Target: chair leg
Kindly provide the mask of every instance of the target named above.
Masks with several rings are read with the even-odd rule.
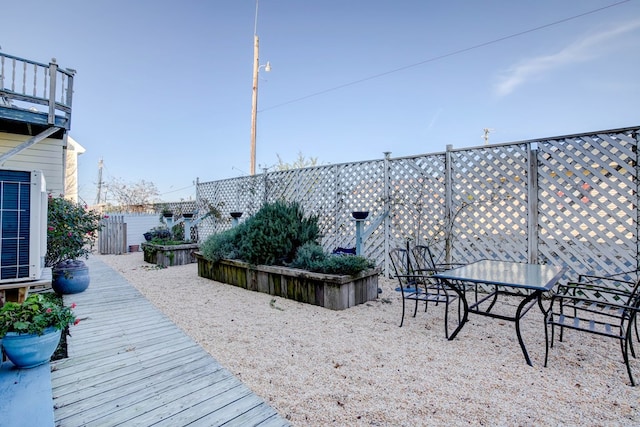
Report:
[[[548,333],[549,321],[549,320],[551,320],[546,317],[551,315],[547,315],[544,320],[545,338],[545,352],[544,367],[547,367],[549,350],[549,331]],[[553,332],[553,325],[551,325],[552,330]]]
[[[631,386],[635,386],[635,384],[630,365],[628,350],[629,352],[629,344],[632,337],[632,332],[630,326],[625,334],[623,353],[623,357],[631,383]]]
[[[403,294],[402,299],[402,313],[401,322],[399,326],[400,327],[404,326],[403,325],[404,318],[405,314],[405,299]]]
[[[636,318],[634,315],[633,318],[630,322],[629,327],[630,329],[632,323],[635,330],[636,340],[637,338],[640,342],[640,338],[637,325]],[[633,341],[631,338],[633,334],[630,334],[630,340],[629,344],[632,356],[636,359],[635,349],[634,351]]]
[[[449,302],[448,297],[445,303],[445,313],[444,320],[445,336],[447,340],[449,338],[448,329],[448,316],[449,306]]]

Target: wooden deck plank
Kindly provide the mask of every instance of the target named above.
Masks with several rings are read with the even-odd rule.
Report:
[[[161,360],[153,366],[142,368],[136,365],[132,364],[111,374],[108,372],[104,372],[100,375],[94,375],[90,377],[84,378],[80,381],[74,381],[60,386],[56,388],[56,401],[59,407],[65,404],[65,396],[70,396],[69,399],[76,399],[75,395],[79,389],[88,389],[84,393],[85,398],[91,396],[90,389],[94,388],[96,394],[110,391],[121,387],[128,384],[135,384],[142,383],[151,376],[156,376],[154,380],[161,381],[166,377],[172,377],[177,375],[181,375],[184,369],[196,369],[209,363],[208,358],[203,355],[186,354],[180,356],[181,364],[183,369],[177,369],[174,361]]]
[[[200,425],[215,426],[227,423],[238,425],[266,425],[288,426],[288,422],[279,416],[264,400],[253,393],[151,304],[120,275],[98,260],[91,258],[87,261],[90,267],[91,283],[87,291],[65,297],[65,303],[77,303],[76,315],[83,320],[72,329],[72,336],[68,338],[69,358],[53,362],[51,376],[56,426],[70,426],[149,425],[160,422],[173,426],[183,426],[197,421]],[[242,424],[236,424],[234,420],[242,420]]]
[[[204,376],[195,380],[191,380],[166,390],[162,393],[154,393],[154,399],[141,400],[136,403],[111,414],[107,417],[85,425],[94,425],[103,427],[122,425],[140,425],[149,426],[179,412],[187,411],[200,400],[202,395],[209,394],[224,396],[228,399],[237,399],[237,390],[231,387],[239,388],[239,384],[227,370],[225,378],[211,378]],[[243,393],[251,393],[247,388],[240,388]],[[177,426],[189,424],[187,422],[173,424]]]
[[[201,418],[190,424],[189,427],[206,427],[212,424],[220,425],[226,422],[241,426],[246,425],[255,425],[259,422],[263,421],[268,415],[269,408],[261,399],[254,395],[247,395],[242,398],[228,404],[225,410],[225,418],[232,414],[237,414],[232,420],[216,419],[210,416]],[[165,425],[169,427],[173,424],[169,422],[164,422],[157,425]],[[177,419],[173,417],[167,420],[168,421]],[[205,407],[207,402],[201,406]]]
[[[102,423],[126,421],[132,417],[131,412],[139,413],[138,407],[143,407],[148,410],[151,401],[157,401],[160,396],[165,396],[170,399],[176,396],[182,396],[185,392],[182,384],[185,374],[191,380],[191,376],[204,378],[204,383],[215,380],[223,380],[231,376],[230,372],[217,369],[209,364],[204,364],[193,368],[188,372],[183,371],[168,374],[161,378],[145,378],[137,382],[119,383],[119,387],[112,388],[93,395],[89,395],[81,401],[76,401],[69,405],[69,409],[61,408],[59,413],[60,419],[64,419],[72,425],[85,425],[98,420]],[[183,390],[181,394],[176,394],[177,390]],[[103,417],[108,417],[110,421],[105,421]]]
[[[241,387],[237,381],[232,381],[229,383],[215,384],[197,389],[193,388],[184,389],[190,394],[182,395],[162,396],[157,402],[155,409],[136,416],[126,420],[126,425],[148,426],[157,424],[169,418],[173,418],[169,426],[186,425],[202,417],[199,412],[194,414],[193,410],[196,405],[210,398],[211,404],[207,409],[208,416],[215,416],[217,411],[224,407],[229,403],[251,393],[247,388]],[[193,386],[200,386],[206,382],[206,380],[201,380]],[[228,416],[227,419],[231,419],[234,417]],[[188,397],[188,399],[183,399],[183,397]]]
[[[155,363],[158,358],[171,357],[184,357],[184,351],[192,353],[192,343],[178,343],[169,349],[165,345],[163,354],[159,354],[159,350],[163,349],[162,343],[159,343],[155,346],[149,347],[147,352],[140,352],[134,355],[129,352],[123,352],[111,357],[106,364],[101,363],[102,357],[92,354],[87,355],[80,357],[74,357],[67,359],[64,364],[56,365],[56,369],[64,368],[64,372],[57,376],[61,378],[59,384],[63,384],[76,381],[78,376],[86,381],[90,377],[103,375],[101,374],[116,375],[119,364],[124,369],[133,364],[136,367]],[[135,356],[136,360],[131,361]]]

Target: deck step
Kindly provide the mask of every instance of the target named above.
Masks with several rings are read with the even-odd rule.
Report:
[[[50,367],[49,363],[27,369],[19,369],[7,360],[2,363],[0,370],[0,424],[4,427],[31,427],[36,426],[41,427],[54,426],[54,415],[52,395]]]

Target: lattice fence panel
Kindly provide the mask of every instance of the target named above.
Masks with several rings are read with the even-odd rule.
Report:
[[[351,247],[356,246],[355,237],[355,221],[352,216],[353,211],[368,211],[369,215],[363,224],[363,231],[369,231],[372,224],[379,216],[383,215],[385,210],[384,203],[384,161],[367,161],[340,165],[336,171],[336,205],[335,232],[332,240],[339,243],[334,246]],[[374,232],[372,229],[369,238],[362,243],[363,255],[373,259],[384,260],[384,229],[381,223]]]
[[[327,236],[335,235],[336,211],[336,194],[335,185],[336,175],[334,166],[322,166],[317,168],[299,169],[274,173],[270,180],[270,186],[269,201],[282,200],[294,201],[300,203],[306,214],[318,216],[320,232],[323,237],[323,245],[328,250],[330,243],[326,243]]]
[[[248,176],[240,177],[233,180],[227,188],[233,189],[232,194],[224,193],[225,199],[232,198],[224,206],[228,212],[242,212],[243,216],[240,218],[245,218],[249,217],[258,211],[262,205],[265,197],[265,175]]]
[[[247,196],[245,195],[244,186],[247,182],[251,183],[256,181],[253,179],[239,178],[210,182],[198,183],[196,206],[198,213],[194,220],[199,220],[198,225],[198,240],[201,241],[210,235],[226,230],[231,226],[231,219],[230,212],[246,212],[242,209],[247,209]],[[211,210],[212,207],[220,211],[221,217],[217,218],[212,215],[206,216],[203,220],[202,217]],[[251,193],[247,189],[246,193]]]
[[[434,253],[441,254],[444,250],[445,198],[445,160],[444,155],[434,155],[411,158],[404,158],[390,161],[390,196],[391,214],[390,247],[404,247],[408,239],[412,244],[427,244],[435,247]]]
[[[637,269],[638,240],[637,163],[638,127],[619,131],[608,131],[509,144],[491,145],[428,155],[306,168],[198,184],[198,208],[204,211],[208,204],[218,205],[223,214],[223,221],[204,220],[199,227],[200,240],[231,226],[229,212],[242,211],[244,219],[256,212],[264,203],[281,199],[300,202],[307,213],[318,215],[325,250],[355,245],[355,225],[350,212],[367,209],[371,214],[365,223],[365,231],[388,211],[388,230],[380,224],[364,243],[365,255],[384,265],[387,247],[404,245],[408,238],[414,243],[426,243],[434,246],[436,253],[443,254],[448,229],[453,240],[450,261],[467,262],[485,258],[519,261],[525,262],[537,258],[539,262],[567,266],[575,273],[595,272],[601,274]],[[446,158],[451,158],[452,185],[449,200],[446,185]],[[529,146],[537,153],[537,164],[529,165]],[[528,241],[530,232],[536,232],[536,241]],[[535,201],[538,207],[537,212],[528,212]],[[528,188],[530,180],[537,183],[537,188]],[[528,200],[529,194],[537,193],[537,199]],[[527,253],[537,245],[537,254]],[[537,171],[537,176],[529,177],[530,171]]]
[[[527,188],[528,163],[526,145],[511,145],[509,146],[491,146],[468,150],[455,151],[452,156],[452,168],[453,182],[451,216],[452,258],[454,262],[469,262],[482,259],[493,259],[523,262],[527,262],[527,223],[528,219]]]
[[[553,139],[539,143],[539,246],[541,262],[563,263],[572,267],[575,271],[608,274],[637,269],[637,255],[638,230],[637,217],[637,181],[636,158],[637,142],[630,133],[584,135],[563,139]]]

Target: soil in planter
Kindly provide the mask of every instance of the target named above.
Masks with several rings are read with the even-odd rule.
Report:
[[[67,332],[66,330],[62,332],[60,341],[51,359],[53,361],[58,360],[65,359],[68,357],[67,346]]]
[[[52,361],[57,360],[64,359],[68,357],[67,346],[67,338],[68,328],[62,331],[60,341],[51,359]],[[56,300],[58,304],[63,305],[63,299],[61,295],[56,294]]]

